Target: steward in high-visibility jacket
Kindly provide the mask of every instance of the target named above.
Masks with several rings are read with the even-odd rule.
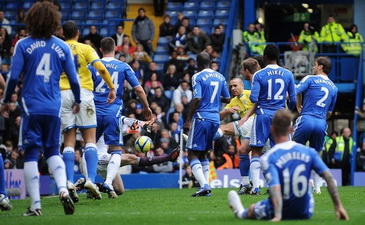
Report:
[[[304,29],[301,32],[299,36],[298,43],[300,44],[304,44],[302,50],[307,51],[309,51],[311,47],[312,41],[314,42],[314,47],[315,52],[318,52],[318,48],[316,44],[315,44],[316,42],[320,42],[320,37],[318,32],[314,30],[314,28],[310,26],[309,27],[309,23],[305,23],[304,25]]]
[[[247,43],[249,48],[253,55],[254,54],[258,54],[263,55],[263,51],[262,47],[258,44],[256,43],[260,43],[263,41],[261,40],[260,39],[260,34],[255,30],[254,23],[253,25],[252,23],[248,25],[248,29],[242,33],[242,38],[243,42]]]
[[[335,22],[335,19],[331,14],[328,18],[328,23],[322,27],[320,34],[320,38],[321,42],[334,43],[330,45],[326,44],[327,48],[331,50],[325,52],[334,52],[336,51],[336,47],[335,42],[347,42],[348,38],[346,33],[342,25],[338,23]]]
[[[345,49],[346,53],[354,55],[358,55],[357,56],[361,54],[362,47],[360,43],[364,42],[364,40],[361,34],[358,33],[357,27],[356,25],[352,25],[350,29],[351,30],[347,32],[348,40],[348,42],[352,42],[350,43],[345,45]]]
[[[336,138],[336,141],[335,146],[336,144],[335,150],[333,155],[333,159],[337,162],[343,162],[343,160],[349,160],[352,152],[352,148],[355,143],[354,142],[351,136],[347,141],[343,136],[340,136]],[[348,145],[345,143],[348,142]],[[343,157],[346,156],[345,158]],[[349,159],[346,159],[347,158]]]

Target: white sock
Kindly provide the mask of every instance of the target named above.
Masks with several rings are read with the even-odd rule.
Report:
[[[202,165],[202,170],[206,181],[209,183],[210,175],[210,166],[208,162],[208,165]]]
[[[64,192],[68,193],[68,191],[66,181],[67,181],[65,169],[65,165],[61,157],[57,155],[54,155],[47,159],[47,163],[50,170],[52,174],[58,188],[58,191],[59,193]]]
[[[191,166],[192,170],[192,172],[194,176],[199,183],[201,187],[204,187],[205,184],[207,184],[207,182],[204,175],[203,171],[202,166],[199,160],[198,160],[199,162],[194,164]]]
[[[120,119],[121,123],[127,125],[127,126],[131,126],[136,120],[137,119],[131,118],[127,118],[129,117],[122,116]]]
[[[112,154],[112,155],[107,167],[107,175],[105,183],[109,185],[109,187],[113,188],[112,182],[117,174],[119,170],[121,162],[121,154]]]
[[[243,185],[248,185],[249,183],[249,176],[242,176],[241,183]]]
[[[88,173],[86,161],[85,156],[85,152],[83,152],[82,161],[82,172],[85,178],[86,181],[88,178]]]
[[[30,209],[34,211],[36,209],[41,209],[40,190],[38,170],[38,163],[34,161],[29,161],[31,162],[24,162],[24,174],[26,187],[31,201],[31,204]]]
[[[322,184],[323,180],[322,182],[322,177],[319,176],[316,172],[312,170],[313,181],[314,183],[314,188],[316,191],[320,191],[321,189]]]
[[[261,167],[259,157],[252,157],[250,165],[250,170],[252,177],[253,189],[258,188],[259,188],[259,179]]]

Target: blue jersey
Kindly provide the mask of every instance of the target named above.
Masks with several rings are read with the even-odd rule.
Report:
[[[108,95],[110,90],[107,85],[98,72],[95,68],[90,65],[88,66],[90,71],[91,71],[94,82],[94,99],[96,110],[98,115],[109,115],[112,113],[118,112],[118,110],[122,108],[123,104],[122,98],[124,93],[124,81],[127,80],[133,88],[140,84],[133,71],[129,65],[116,59],[112,57],[106,57],[101,60],[102,62],[108,70],[112,78],[116,91],[116,97],[115,101],[111,104],[107,104]]]
[[[338,89],[335,85],[327,76],[323,75],[308,75],[302,79],[300,83],[297,85],[296,90],[297,94],[303,93],[303,108],[301,114],[304,115],[310,115],[315,117],[320,118],[326,119],[327,112],[332,112],[334,108],[336,102]]]
[[[23,72],[22,102],[21,106],[23,114],[32,115],[46,115],[59,116],[61,105],[60,87],[59,83],[61,72],[65,71],[69,79],[73,93],[74,93],[76,102],[80,104],[80,87],[73,57],[69,46],[59,38],[53,36],[49,39],[36,39],[29,37],[19,40],[16,45],[14,50],[13,63],[11,67],[10,75],[8,79],[5,94],[4,102],[8,102],[18,82],[20,76]]]
[[[288,70],[277,65],[267,65],[264,69],[260,70],[254,74],[251,91],[250,100],[254,103],[258,103],[256,112],[263,113],[262,110],[269,114],[274,114],[278,109],[282,109],[286,108],[286,102],[287,92],[289,95],[289,108],[292,109],[294,108],[296,101],[296,95],[295,90],[294,77],[292,73]]]
[[[200,72],[196,74],[192,77],[193,91],[193,98],[200,98],[201,100],[200,104],[195,113],[193,118],[203,118],[211,121],[215,123],[220,123],[219,113],[221,104],[221,96],[226,99],[230,97],[226,81],[223,75],[213,70],[209,69],[205,69]]]
[[[261,157],[261,163],[264,174],[269,186],[273,186],[280,185],[283,198],[283,219],[291,219],[308,218],[308,215],[312,214],[313,207],[311,209],[313,199],[311,189],[308,184],[309,179],[311,175],[311,171],[314,170],[317,174],[321,174],[329,168],[327,167],[314,149],[305,146],[291,141],[281,143],[276,145]]]

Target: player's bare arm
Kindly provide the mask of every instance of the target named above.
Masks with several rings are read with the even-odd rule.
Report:
[[[273,221],[280,221],[282,217],[282,210],[283,200],[281,192],[281,187],[280,185],[276,185],[271,187],[270,188],[270,198],[273,205],[274,211],[274,216],[272,220]]]
[[[296,106],[298,113],[301,113],[303,107],[302,104],[302,94],[298,94],[296,95],[297,101]]]
[[[252,108],[242,117],[238,124],[240,126],[242,126],[247,120],[251,115],[253,115],[257,108],[257,104],[255,104],[257,103],[253,104]]]
[[[142,87],[140,85],[134,88],[134,89],[144,108],[143,109],[142,114],[145,118],[146,120],[150,120],[152,115],[152,112],[150,108],[149,107],[149,103],[148,103],[146,95]]]
[[[321,174],[321,175],[326,182],[327,184],[327,188],[330,195],[334,204],[335,208],[336,219],[343,220],[349,220],[349,217],[346,211],[343,206],[339,196],[338,190],[335,183],[332,174],[328,171],[326,171]]]
[[[190,129],[190,125],[192,117],[194,114],[196,110],[199,106],[201,101],[201,98],[194,98],[191,102],[191,106],[190,110],[188,114],[187,120],[184,124],[184,128]]]

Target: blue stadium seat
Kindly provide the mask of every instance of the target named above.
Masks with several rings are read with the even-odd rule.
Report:
[[[89,33],[89,28],[87,28],[85,27],[82,32],[82,35],[85,36]]]
[[[10,11],[8,10],[4,12],[4,17],[8,19],[8,20],[12,18],[16,18],[17,12],[18,11]]]
[[[159,71],[163,71],[164,67],[164,64],[162,63],[157,63],[156,66],[156,70]]]
[[[87,26],[96,25],[94,24],[99,24],[103,21],[95,19],[94,19],[88,19],[87,21],[86,19],[85,25]]]
[[[211,20],[214,16],[214,11],[212,10],[200,10],[198,14],[198,19],[201,18],[211,18]]]
[[[116,10],[120,10],[121,11],[122,6],[123,8],[122,2],[109,2],[108,4],[107,2],[106,9]]]
[[[191,11],[193,10],[186,11],[184,10],[183,12],[184,16],[190,19],[190,20],[194,19],[195,20],[197,16],[197,11]]]
[[[215,20],[214,18],[213,25],[216,26],[220,24],[227,25],[228,23],[228,19],[222,19],[216,18]]]
[[[70,2],[59,2],[61,6],[61,11],[71,11],[72,7],[72,2],[68,1]]]
[[[163,54],[159,55],[161,54],[156,54],[154,57],[153,61],[155,61],[157,63],[163,63],[168,61],[169,59],[169,55],[167,54]]]
[[[85,19],[86,15],[86,13],[82,11],[73,11],[71,15],[71,19],[78,19],[82,20],[80,19]]]
[[[181,11],[182,9],[182,3],[180,2],[168,2],[167,5],[167,10],[172,11]]]
[[[20,8],[22,7],[22,3],[20,2],[9,2],[7,3],[6,3],[5,7],[5,11],[16,11]]]
[[[84,10],[82,11],[86,10],[85,11],[89,10],[89,2],[76,2],[74,6],[74,10]]]
[[[159,45],[168,45],[169,42],[167,38],[165,37],[159,37],[158,44]]]
[[[215,13],[215,18],[228,18],[229,14],[229,10],[225,9],[217,9]]]
[[[231,6],[231,2],[227,1],[218,1],[216,7],[218,9],[225,9],[229,10]]]
[[[105,13],[105,18],[121,18],[121,12],[118,8],[118,10],[107,10]]]
[[[173,97],[173,91],[171,90],[164,90],[164,93],[167,98],[171,100]],[[168,114],[171,114],[174,110],[173,111],[171,110],[172,111]]]
[[[101,36],[105,37],[109,36],[108,28],[104,27],[102,28],[101,28],[99,33]]]
[[[23,7],[24,11],[28,11],[34,3],[34,1],[25,1],[23,4],[22,9]]]
[[[105,1],[93,1],[91,4],[91,5],[90,9],[93,10],[97,10],[104,11],[105,9]]]
[[[208,18],[199,18],[197,21],[196,25],[200,26],[198,27],[205,26],[211,27],[212,25],[212,19]]]
[[[200,10],[214,10],[215,8],[215,2],[201,2],[200,5]]]
[[[168,54],[169,50],[169,47],[166,45],[161,45],[157,46],[155,53],[156,51],[156,54]]]
[[[71,15],[70,11],[61,11],[61,16],[62,20],[69,20]]]
[[[204,26],[199,26],[200,30],[204,31],[207,35],[211,34],[211,27],[213,26],[209,25],[202,25]]]
[[[171,10],[164,12],[172,18],[177,18],[179,11]]]
[[[198,10],[199,8],[199,3],[195,1],[196,2],[185,2],[183,6],[183,9],[186,10]]]
[[[101,11],[97,10],[99,11],[90,11],[88,14],[88,19],[100,20],[103,19],[104,13],[104,12],[100,10]]]

